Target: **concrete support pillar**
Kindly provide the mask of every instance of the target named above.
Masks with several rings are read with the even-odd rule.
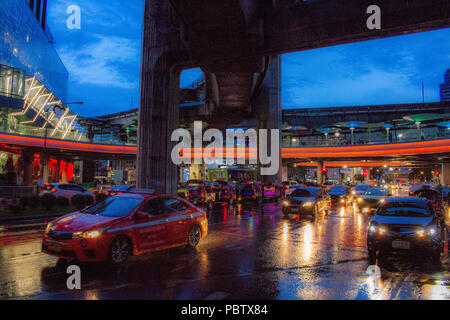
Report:
[[[68,181],[67,169],[68,163],[64,161],[63,166],[61,172],[61,182],[63,183],[67,183]]]
[[[141,70],[140,106],[139,117],[138,140],[137,175],[137,185],[141,188],[152,188],[165,193],[176,193],[177,179],[177,168],[171,159],[171,151],[176,142],[170,142],[171,134],[178,126],[178,120],[179,108],[178,101],[179,81],[181,69],[178,67],[176,54],[177,46],[181,46],[181,40],[168,31],[176,27],[176,21],[168,1],[159,0],[145,1],[144,18],[144,29]]]
[[[44,184],[49,183],[49,158],[47,154],[46,153],[42,153],[40,154],[41,164],[41,170],[40,175]]]
[[[59,183],[60,179],[60,169],[61,163],[58,159],[55,167],[53,171],[52,178],[52,182],[57,183]]]
[[[83,182],[83,169],[84,161],[79,161],[79,177],[78,184],[82,184]]]
[[[450,163],[442,163],[442,167],[440,175],[440,184],[443,186],[450,186]]]
[[[33,168],[34,153],[31,151],[27,150],[22,153],[23,161],[23,180],[22,185],[25,186],[32,186]]]
[[[262,177],[262,180],[266,183],[281,183],[282,177],[282,172],[281,168],[282,164],[281,151],[281,122],[282,118],[281,113],[281,55],[271,56],[269,66],[264,80],[261,89],[260,93],[255,102],[255,107],[258,119],[258,128],[271,130],[275,129],[279,130],[280,137],[278,150],[279,158],[279,169],[277,174],[271,176],[267,175]],[[270,133],[268,133],[268,150],[271,150],[270,139]]]
[[[87,160],[83,161],[82,179],[83,183],[87,183],[92,182],[94,181],[95,171],[95,161]]]
[[[323,172],[324,162],[322,161],[317,161],[317,183],[318,185],[322,185],[324,183],[324,179]]]
[[[282,181],[287,181],[288,179],[288,169],[287,165],[283,165],[282,168]]]

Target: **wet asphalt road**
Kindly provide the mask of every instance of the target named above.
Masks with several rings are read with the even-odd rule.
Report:
[[[447,253],[442,255],[442,266],[433,265],[425,259],[408,259],[395,257],[380,261],[381,275],[369,277],[366,272],[369,267],[366,248],[366,232],[370,217],[359,213],[357,209],[351,207],[314,220],[310,217],[291,216],[287,219],[283,218],[278,204],[266,203],[262,209],[240,208],[226,208],[216,209],[209,216],[209,234],[196,250],[181,247],[131,258],[125,266],[118,268],[110,267],[104,264],[80,264],[82,272],[82,290],[68,290],[66,286],[67,275],[64,269],[56,266],[57,258],[41,253],[40,235],[29,235],[22,237],[0,238],[0,299],[450,299],[450,266]]]

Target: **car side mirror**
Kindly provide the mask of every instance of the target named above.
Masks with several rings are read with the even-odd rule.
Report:
[[[142,211],[138,211],[135,216],[135,219],[138,220],[144,220],[149,218],[149,214],[146,212]]]

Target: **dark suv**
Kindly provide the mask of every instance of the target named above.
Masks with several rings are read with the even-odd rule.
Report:
[[[321,213],[328,213],[330,209],[330,198],[326,191],[321,188],[317,187],[303,187],[294,189],[291,193],[286,199],[282,201],[283,208],[282,211],[284,216],[288,216],[290,214],[300,214],[311,215],[314,217]]]
[[[370,258],[374,259],[378,250],[380,253],[393,252],[397,252],[410,254],[419,254],[427,256],[431,256],[434,261],[439,261],[441,252],[443,251],[445,234],[446,227],[442,219],[437,215],[430,202],[423,198],[401,197],[395,197],[393,198],[388,198],[378,209],[370,223],[367,238],[367,246]]]

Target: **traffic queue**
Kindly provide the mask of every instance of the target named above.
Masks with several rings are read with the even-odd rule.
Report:
[[[287,218],[291,215],[315,217],[330,215],[335,210],[342,211],[349,207],[359,214],[366,215],[373,215],[367,231],[367,246],[370,260],[382,254],[395,252],[400,253],[429,255],[435,261],[443,250],[446,231],[446,217],[440,190],[429,185],[411,186],[400,195],[400,187],[361,184],[353,187],[346,185],[329,185],[299,184],[293,180],[280,185],[266,184],[256,181],[246,181],[236,182],[189,180],[185,185],[178,185],[177,195],[165,195],[151,189],[139,189],[135,187],[115,186],[108,191],[109,195],[105,200],[76,212],[58,218],[48,224],[43,238],[42,247],[43,252],[56,256],[65,261],[74,260],[91,262],[100,261],[108,261],[113,264],[123,264],[130,256],[182,245],[195,248],[208,232],[208,216],[215,207],[234,206],[238,205],[254,208],[261,208],[265,202],[280,202],[282,217]]]

